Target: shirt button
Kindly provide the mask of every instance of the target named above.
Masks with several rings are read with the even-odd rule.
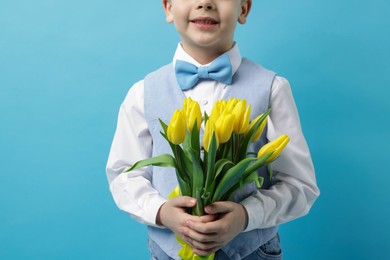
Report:
[[[208,101],[206,100],[202,100],[202,104],[205,105],[209,104],[208,103]]]

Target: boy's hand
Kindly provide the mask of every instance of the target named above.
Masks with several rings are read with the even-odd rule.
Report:
[[[246,228],[248,219],[246,209],[240,204],[226,201],[224,202],[217,202],[210,205],[205,208],[205,212],[210,215],[200,217],[201,221],[194,221],[190,218],[187,222],[189,229],[185,229],[185,241],[192,247],[195,254],[202,255],[209,255],[214,252],[215,252],[230,241]],[[208,219],[211,214],[216,219],[213,221]]]
[[[196,203],[196,199],[186,196],[178,196],[164,203],[160,208],[157,215],[156,220],[156,224],[164,226],[171,230],[182,239],[185,240],[185,234],[189,232],[189,228],[187,224],[190,220],[193,223],[197,223],[202,221],[207,222],[213,221],[216,218],[212,215],[209,215],[200,217],[191,215],[186,212],[186,208],[190,208],[194,207]]]

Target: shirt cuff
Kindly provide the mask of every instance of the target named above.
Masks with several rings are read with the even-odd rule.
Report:
[[[145,211],[146,212],[148,212],[147,216],[151,219],[146,219],[146,224],[157,227],[162,228],[166,228],[162,226],[161,226],[156,223],[156,218],[160,208],[167,200],[164,198],[158,195],[157,195],[152,198],[151,198]]]
[[[242,232],[247,232],[256,229],[258,229],[264,221],[264,214],[263,207],[259,204],[259,200],[252,196],[249,196],[249,197],[240,202],[240,204],[242,204],[246,210],[248,215],[248,221],[246,229]]]

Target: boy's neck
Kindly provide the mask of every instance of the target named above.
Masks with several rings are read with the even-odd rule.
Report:
[[[229,50],[233,47],[233,43],[229,48],[222,48],[219,50],[217,50],[209,48],[196,48],[198,49],[191,48],[187,48],[182,43],[182,46],[183,50],[187,53],[194,59],[198,62],[203,65],[211,63],[211,62],[224,53]]]

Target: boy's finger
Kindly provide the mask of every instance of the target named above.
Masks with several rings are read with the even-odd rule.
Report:
[[[219,248],[217,247],[221,246],[214,242],[206,243],[200,243],[194,240],[192,240],[191,248],[194,250],[204,251],[206,255],[208,255],[212,253],[214,249]]]
[[[196,199],[193,198],[188,196],[179,196],[172,199],[171,200],[172,205],[178,207],[191,207],[195,206],[196,203]]]
[[[199,217],[199,221],[202,223],[206,223],[214,221],[218,219],[218,215],[212,214],[206,214],[208,215],[204,215]]]
[[[205,207],[205,212],[208,214],[215,214],[224,213],[232,211],[233,205],[232,207],[231,202],[216,202],[214,203],[209,205]]]
[[[221,229],[220,225],[220,221],[214,221],[205,223],[195,222],[196,221],[187,220],[186,225],[192,230],[198,233],[203,234],[208,234],[209,237],[212,234],[217,234]],[[197,238],[198,241],[202,241],[201,239]],[[193,236],[195,235],[191,234],[192,237],[195,237]]]
[[[183,233],[185,236],[185,241],[189,244],[194,248],[203,249],[214,247],[218,245],[215,241],[218,241],[218,234],[215,233],[207,234],[200,233],[194,230],[189,228],[190,229],[182,229]]]

